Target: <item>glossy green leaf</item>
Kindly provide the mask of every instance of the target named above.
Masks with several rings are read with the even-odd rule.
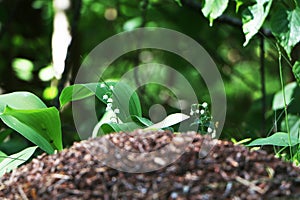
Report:
[[[160,129],[172,126],[190,118],[190,116],[180,113],[174,113],[176,114],[172,114],[168,116],[163,120],[162,121],[152,125],[147,128],[151,129]]]
[[[0,151],[0,164],[6,157],[7,159],[7,156],[4,152]]]
[[[266,145],[283,146],[292,146],[296,145],[300,143],[300,141],[299,139],[295,137],[291,137],[291,145],[289,142],[288,134],[284,132],[278,132],[266,138],[260,138],[253,141],[249,144],[246,146],[257,146]]]
[[[0,116],[0,117],[5,124],[16,131],[48,153],[51,154],[53,153],[55,149],[62,150],[62,145],[61,126],[60,122],[59,113],[57,109],[53,107],[52,108],[48,108],[32,110],[19,110],[11,108],[7,106],[3,113]]]
[[[281,45],[290,56],[291,53],[293,48],[300,40],[300,9],[298,6],[293,9],[288,9],[282,4],[278,4],[278,5],[274,11],[272,16],[270,20],[271,22],[271,30],[274,35]]]
[[[292,70],[295,77],[297,81],[298,85],[300,85],[300,62],[298,61],[297,60],[293,66]]]
[[[34,109],[47,108],[47,106],[35,95],[31,93],[27,92],[14,92],[12,93],[0,95],[0,112],[3,112],[7,105],[8,106],[11,108],[23,110],[29,110]]]
[[[117,123],[106,123],[102,125],[99,131],[101,132],[96,135],[100,135],[107,134],[117,132],[130,132],[136,129],[138,129],[142,127],[133,122],[128,122],[126,123],[119,124]]]
[[[102,101],[103,103],[107,104],[107,100],[102,97],[105,95],[109,95],[113,100],[113,104],[114,108],[118,108],[121,112],[117,115],[124,123],[129,115],[135,115],[141,117],[142,113],[140,101],[138,96],[136,92],[132,90],[129,86],[124,83],[114,82],[106,82],[104,83],[99,83],[79,84],[73,85],[65,88],[62,92],[60,97],[60,101],[61,107],[67,103],[71,101],[80,100],[88,97],[94,95],[96,95],[98,99]],[[109,87],[114,87],[112,91]]]
[[[37,148],[37,146],[33,147],[31,147],[27,148],[20,152],[9,156],[3,160],[2,161],[0,164],[0,177],[7,173],[16,168],[20,165],[27,161],[33,154]]]
[[[112,98],[113,102],[113,109],[118,108],[120,112],[117,116],[122,120],[120,121],[126,122],[129,116],[134,115],[140,117],[142,117],[142,113],[141,106],[139,98],[137,94],[134,90],[132,90],[130,86],[122,82],[118,82],[114,83],[108,82],[107,84],[112,86],[114,87],[112,92],[111,91],[107,91],[106,87],[104,88],[99,85],[97,86],[96,95],[99,99],[105,103],[107,103],[104,99],[103,101],[103,96],[108,93],[112,93],[111,98]]]
[[[96,88],[99,83],[89,83],[87,84],[77,84],[69,86],[63,89],[63,90],[59,98],[60,102],[60,106],[62,107],[68,103],[72,101],[80,100],[86,98],[95,94],[96,92]]]
[[[61,132],[60,119],[58,110],[55,108],[47,108],[46,106],[38,97],[31,93],[27,92],[16,92],[8,94],[0,95],[0,118],[7,126],[16,131],[48,153],[50,154],[53,153],[55,149],[62,150]]]
[[[134,115],[142,118],[142,113],[140,101],[138,96],[136,92],[131,89],[128,85],[122,82],[107,82],[103,83],[99,83],[79,84],[73,85],[68,87],[64,89],[60,97],[60,103],[62,107],[67,103],[71,101],[80,100],[88,97],[94,95],[100,100],[107,105],[107,99],[103,99],[104,95],[106,95],[113,100],[113,109],[118,108],[120,112],[117,116],[122,122],[126,122],[129,116]]]
[[[251,6],[247,7],[247,9],[243,11],[242,17],[243,27],[243,31],[245,35],[245,41],[243,45],[246,46],[249,42],[252,37],[257,33],[262,26],[265,20],[269,13],[270,8],[272,4],[272,0],[257,0],[257,3]]]
[[[285,105],[284,104],[284,100],[282,91],[280,91],[275,94],[273,101],[272,109],[274,110],[283,109]],[[296,82],[292,82],[285,86],[284,91],[285,89],[285,93],[286,103],[288,104],[292,101],[293,97],[293,95],[294,91],[297,86],[297,84]]]
[[[141,125],[141,126],[145,126],[147,127],[153,125],[153,122],[146,118],[141,117],[137,116],[131,116],[132,121]]]
[[[209,19],[210,23],[210,26],[214,25],[213,24],[213,20],[217,18],[223,14],[223,13],[226,9],[228,5],[229,1],[230,0],[205,0],[203,5],[202,12],[205,17]]]

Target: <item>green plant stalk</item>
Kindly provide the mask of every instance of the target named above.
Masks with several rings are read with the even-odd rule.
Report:
[[[288,120],[289,122],[288,117],[287,108],[285,92],[284,88],[284,84],[283,77],[282,69],[281,56],[282,58],[281,52],[277,44],[278,54],[279,54],[278,57],[279,67],[280,79],[282,91],[284,103],[285,120],[286,124],[287,131],[288,135],[289,147],[291,158],[293,158],[293,155],[291,143],[291,138],[289,125]]]

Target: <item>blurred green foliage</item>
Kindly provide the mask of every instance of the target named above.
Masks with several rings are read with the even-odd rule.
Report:
[[[262,123],[268,130],[272,129],[275,115],[272,109],[272,100],[276,92],[280,90],[280,82],[278,68],[278,56],[274,37],[265,38],[265,68],[267,100],[266,98],[267,111],[265,115],[268,121],[262,122],[262,114],[260,74],[260,42],[259,37],[247,38],[248,45],[244,47],[245,38],[242,27],[232,26],[227,23],[216,20],[222,13],[217,12],[210,7],[205,7],[211,23],[215,19],[212,28],[199,9],[187,5],[188,0],[151,0],[147,1],[137,0],[118,0],[106,1],[82,0],[81,14],[80,19],[77,23],[77,32],[73,35],[74,45],[72,57],[73,65],[70,81],[74,80],[77,70],[83,60],[92,49],[110,36],[142,26],[151,27],[164,27],[184,33],[197,41],[210,53],[217,65],[225,84],[228,102],[226,123],[221,137],[241,139],[262,137],[267,135],[267,131],[262,132]],[[49,106],[54,104],[53,98],[58,92],[51,86],[53,75],[51,71],[51,39],[53,28],[53,12],[52,1],[38,0],[1,0],[0,5],[0,87],[2,94],[14,91],[29,91],[40,97]],[[204,82],[201,77],[188,62],[171,53],[148,49],[137,52],[130,52],[117,59],[107,71],[105,75],[107,79],[118,79],[123,73],[144,62],[156,62],[171,66],[187,77],[202,102],[210,102],[210,97]],[[139,92],[145,94],[141,100],[143,113],[147,116],[150,106],[156,103],[160,103],[168,91],[156,85],[149,85],[144,87]],[[75,140],[79,139],[73,124],[71,107],[67,107],[61,112],[63,139],[64,146],[68,146]],[[0,145],[0,150],[7,154],[11,154],[19,151],[32,143],[22,138],[17,134],[11,133]],[[241,19],[246,9],[254,9],[252,1],[238,0],[236,1],[224,1],[227,7],[225,11],[227,15]],[[284,82],[292,82],[294,78],[289,62],[290,55],[286,55],[287,60],[283,64]],[[71,7],[67,12],[70,22],[74,17],[75,8]],[[270,14],[273,20],[278,18],[272,6]],[[189,0],[197,5],[204,5],[203,1]],[[263,25],[268,28],[275,25],[267,21]],[[282,37],[283,32],[278,27],[278,37]],[[169,115],[175,111],[170,107],[167,111]],[[4,131],[8,128],[2,123],[0,128]],[[289,16],[296,15],[297,11],[288,13]],[[286,50],[290,53],[292,46],[288,46]],[[72,0],[71,4],[75,4],[77,0]],[[260,23],[262,19],[255,19]],[[105,112],[105,106],[101,112]],[[282,40],[282,44],[287,41]]]

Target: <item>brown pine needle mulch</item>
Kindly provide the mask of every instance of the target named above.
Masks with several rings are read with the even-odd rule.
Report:
[[[204,199],[292,199],[300,199],[300,170],[289,163],[284,162],[263,151],[249,151],[246,147],[234,145],[230,142],[218,140],[215,146],[205,158],[199,158],[199,150],[204,143],[208,145],[214,141],[198,134],[181,157],[175,162],[156,171],[145,173],[128,173],[119,171],[103,165],[100,158],[105,158],[109,156],[115,156],[113,151],[107,151],[106,155],[98,153],[102,141],[101,138],[91,139],[74,144],[71,148],[53,155],[43,155],[29,163],[6,175],[0,179],[0,199],[108,199]],[[136,152],[157,150],[167,145],[175,135],[168,132],[154,132],[150,138],[140,139],[137,131],[132,134],[121,133],[109,135],[111,141],[121,148]],[[162,165],[167,162],[167,156],[153,160],[153,166]],[[177,144],[181,142],[179,138],[185,136],[176,135]]]

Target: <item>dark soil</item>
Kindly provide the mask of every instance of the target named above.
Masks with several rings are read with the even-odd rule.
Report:
[[[156,171],[145,173],[129,173],[116,170],[104,165],[100,160],[112,156],[116,156],[114,151],[108,151],[104,154],[100,149],[104,146],[102,138],[97,138],[75,143],[72,147],[54,155],[43,155],[29,163],[6,175],[0,181],[0,199],[129,199],[239,199],[300,199],[300,170],[289,163],[284,162],[263,151],[249,151],[246,147],[234,145],[230,142],[213,140],[197,135],[181,157],[175,162]],[[168,144],[176,136],[168,132],[150,132],[152,138],[140,139],[138,132],[133,134],[119,133],[108,136],[112,142],[129,151],[138,152],[147,152],[156,150]],[[201,146],[213,144],[213,141],[217,143],[206,158],[199,158],[199,150]],[[153,162],[153,166],[168,162],[168,157],[163,157]],[[188,134],[176,135],[177,144],[180,137],[185,138]]]

